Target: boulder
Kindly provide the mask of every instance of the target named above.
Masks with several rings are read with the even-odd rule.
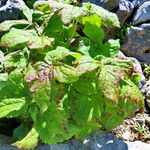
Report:
[[[148,2],[144,2],[138,9],[136,13],[133,18],[133,21],[132,21],[134,25],[139,24],[150,21],[150,1]]]
[[[143,24],[137,27],[132,27],[127,29],[126,37],[127,35],[126,39],[121,46],[121,50],[128,56],[134,57],[138,59],[140,61],[145,63],[150,64],[150,25],[148,22],[147,24]]]
[[[103,7],[104,8],[110,11],[118,7],[119,5],[119,0],[82,0],[82,2],[90,2]]]
[[[84,141],[82,143],[78,141],[74,142],[70,142],[63,144],[48,145],[42,146],[36,149],[37,150],[148,150],[150,149],[150,145],[139,141],[131,142],[126,142],[119,139],[114,135],[112,133],[108,133],[103,131],[98,131],[85,138]]]
[[[131,15],[134,8],[134,5],[128,0],[120,0],[119,4],[119,8],[117,12],[116,13],[119,19],[121,25],[123,25],[128,17]]]
[[[139,7],[141,5],[145,2],[147,1],[148,2],[150,0],[132,0],[132,4],[133,3],[135,7]]]
[[[98,131],[94,133],[85,140],[84,139],[84,143],[88,148],[89,146],[91,150],[128,150],[128,146],[127,145],[124,141],[120,140],[114,135],[113,134],[100,131]]]
[[[32,20],[31,16],[32,18],[32,12],[26,5],[23,0],[2,0],[0,4],[0,22],[2,22],[6,20],[14,20],[18,19],[21,14],[23,16],[21,17],[28,19],[28,21],[31,21]]]
[[[10,145],[0,145],[0,150],[19,150],[19,149]]]
[[[18,1],[12,0],[6,0],[8,1],[5,0],[5,4],[3,0],[3,2],[1,2],[0,9],[0,22],[3,22],[5,20],[9,20],[12,19],[10,20],[14,19],[18,19],[18,17],[21,11],[20,11],[19,7],[18,3],[19,5]]]

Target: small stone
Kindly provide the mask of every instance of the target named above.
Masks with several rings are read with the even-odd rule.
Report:
[[[150,125],[150,117],[147,117],[145,120],[146,123]]]
[[[122,138],[127,141],[130,139],[131,134],[128,130],[126,131],[122,134]]]
[[[145,116],[144,118],[143,114],[137,114],[136,117],[136,121],[141,124],[143,124],[141,125],[145,124]]]

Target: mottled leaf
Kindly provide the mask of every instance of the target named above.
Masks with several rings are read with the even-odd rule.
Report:
[[[75,68],[68,65],[57,65],[59,66],[55,66],[54,69],[54,76],[59,82],[66,83],[70,83],[74,82],[78,80],[79,75],[76,69]]]
[[[10,112],[20,110],[21,108],[25,103],[25,98],[23,97],[21,98],[15,98],[3,99],[1,100],[0,98],[0,118],[2,118],[8,115]]]
[[[18,25],[29,25],[29,22],[25,20],[7,20],[1,23],[0,24],[0,32],[2,32],[10,30],[11,27]]]
[[[23,140],[17,141],[18,142],[11,144],[14,146],[18,147],[20,149],[33,149],[37,146],[38,142],[38,133],[33,127],[31,130],[27,135],[27,136],[22,139]]]

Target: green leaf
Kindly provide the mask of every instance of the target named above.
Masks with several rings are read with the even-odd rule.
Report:
[[[23,80],[23,77],[21,71],[16,69],[17,70],[12,71],[10,75],[9,73],[8,80],[5,82],[0,82],[0,93],[4,93],[0,95],[0,100],[7,98],[7,99],[12,98],[23,98],[23,96],[27,96],[26,86]],[[15,92],[14,90],[15,88]]]
[[[10,30],[11,27],[18,25],[29,25],[29,22],[25,20],[7,20],[1,23],[0,24],[0,32],[2,32]]]
[[[72,6],[74,5],[65,4],[60,2],[54,1],[53,0],[48,2],[46,1],[41,1],[43,2],[37,1],[34,5],[34,7],[38,9],[39,9],[39,7],[46,5],[48,5],[49,9],[50,10],[57,13],[58,12],[61,17],[62,20],[64,24],[68,24],[69,23],[74,19],[80,16],[81,14],[81,16],[84,15],[82,16],[86,15],[87,11],[87,9],[85,8],[81,9],[80,7]]]
[[[35,7],[40,11],[41,11],[45,14],[48,14],[52,12],[50,9],[48,4],[42,4],[44,5],[39,5]]]
[[[113,59],[109,58],[111,59],[107,59],[103,62],[104,64],[102,66],[101,71],[99,75],[99,87],[103,95],[108,99],[113,101],[117,103],[119,98],[120,92],[120,82],[122,78],[126,77],[131,74],[132,62],[128,60],[124,60],[118,59],[117,58]]]
[[[0,99],[0,118],[2,118],[8,115],[10,112],[20,110],[23,106],[25,103],[25,98],[23,97],[21,98],[14,98],[4,99]]]
[[[12,28],[9,32],[2,36],[0,44],[0,46],[9,48],[13,48],[17,46],[25,47],[23,46],[28,45],[29,45],[29,43],[31,44],[37,36],[36,32],[33,30],[24,30]]]
[[[93,44],[91,40],[85,37],[83,37],[79,39],[78,50],[80,52],[85,55],[90,56],[91,56],[91,51],[92,53],[91,49],[92,51]]]
[[[37,107],[35,105],[31,110],[32,117],[34,121],[34,126],[38,133],[39,133],[39,137],[41,138],[44,143],[49,143],[53,144],[64,141],[66,138],[66,140],[71,138],[75,132],[75,131],[73,132],[71,128],[70,128],[68,123],[67,122],[67,118],[66,113],[62,110],[57,109],[55,104],[53,103],[52,102],[48,110],[41,115],[38,111]]]
[[[122,79],[121,84],[122,88],[121,91],[121,95],[120,95],[122,99],[125,99],[126,103],[126,113],[128,116],[131,115],[133,116],[136,110],[140,108],[144,108],[144,99],[142,94],[139,88],[129,79]]]
[[[102,45],[101,49],[99,53],[99,54],[104,56],[105,57],[109,57],[116,56],[118,54],[120,47],[120,45],[119,40],[109,40],[103,45]]]
[[[48,109],[50,101],[50,97],[51,87],[50,81],[46,80],[48,81],[36,81],[31,88],[32,88],[32,91],[34,87],[34,93],[33,91],[32,96],[33,102],[36,102],[37,106],[38,105],[41,112],[42,113],[43,113]]]
[[[99,67],[100,67],[100,64],[89,56],[82,56],[80,60],[78,62],[77,68],[76,68],[79,74],[81,74],[94,71],[95,70]]]
[[[44,32],[46,35],[50,35],[50,33],[55,32],[59,32],[63,30],[63,22],[62,22],[60,17],[59,16],[54,14],[54,15],[51,16],[45,28],[44,27]]]
[[[33,10],[29,9],[23,0],[17,0],[15,1],[19,3],[19,6],[27,20],[30,22],[32,22],[32,16]]]
[[[20,141],[22,139],[27,135],[30,130],[28,126],[26,125],[28,124],[23,123],[13,131],[13,137],[16,141]]]
[[[103,9],[103,8],[93,4],[91,4],[90,10],[91,14],[97,14],[101,18],[104,25],[106,25],[114,27],[120,27],[120,23],[116,14],[108,11],[105,9]],[[87,5],[85,4],[87,3],[83,4],[83,5]]]
[[[75,68],[65,64],[63,65],[59,65],[54,67],[54,77],[60,82],[65,83],[69,83],[76,82],[78,80],[79,76],[79,74],[78,74],[76,69]]]
[[[141,76],[137,73],[135,73],[135,75],[134,73],[130,79],[136,86],[139,86],[139,84],[141,80]]]
[[[86,16],[90,14],[92,15],[95,14],[99,16],[106,26],[107,25],[116,27],[120,27],[120,24],[117,15],[108,11],[101,7],[97,6],[93,4],[90,4],[90,8],[87,7],[87,4],[89,3],[84,3],[82,7],[75,6],[54,1],[55,0],[50,0],[52,1],[37,1],[34,5],[34,7],[38,9],[39,5],[41,8],[41,6],[48,5],[49,9],[54,12],[59,12],[59,14],[61,17],[64,24],[67,24],[71,22],[72,20],[82,16]]]
[[[83,94],[79,96],[83,97],[81,96],[83,95],[87,96],[88,95],[95,95],[97,92],[97,86],[96,84],[97,80],[96,80],[94,75],[91,75],[91,78],[89,77],[84,76],[80,77],[78,81],[73,84],[72,88],[76,90],[77,91],[79,92],[77,93]]]
[[[71,24],[68,26],[63,26],[64,34],[66,39],[70,40],[71,39],[77,35],[76,29],[76,25]]]
[[[65,57],[70,53],[70,51],[64,47],[62,47],[58,46],[55,50],[51,51],[46,54],[45,61],[49,64],[53,63],[51,62],[55,63],[61,60]]]
[[[29,133],[28,133],[26,137],[25,137],[20,141],[16,141],[18,142],[11,144],[14,146],[18,147],[20,149],[33,149],[37,146],[38,142],[38,133],[33,127]]]
[[[8,73],[0,73],[0,82],[2,82],[7,81],[8,77]]]
[[[79,22],[84,25],[87,23],[89,23],[98,27],[99,28],[100,28],[102,23],[101,18],[96,14],[92,14],[94,15],[84,16],[80,18],[79,16]]]
[[[42,49],[52,47],[52,46],[54,42],[54,38],[50,38],[46,36],[37,37],[39,36],[35,37],[33,41],[28,47],[30,49]]]
[[[104,110],[101,116],[101,123],[104,125],[105,129],[110,131],[115,128],[122,123],[126,116],[125,113],[125,101],[120,99],[117,104],[113,101],[112,101],[109,99],[105,99],[103,95],[102,94],[102,99],[105,103],[104,106],[105,104]]]
[[[83,31],[88,38],[89,38],[95,43],[99,45],[103,44],[102,43],[102,41],[104,37],[104,32],[102,28],[97,27],[97,26],[87,22],[85,22],[84,30]]]

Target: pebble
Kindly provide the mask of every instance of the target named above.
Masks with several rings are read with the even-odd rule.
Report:
[[[147,117],[145,120],[146,123],[150,125],[150,117]]]

